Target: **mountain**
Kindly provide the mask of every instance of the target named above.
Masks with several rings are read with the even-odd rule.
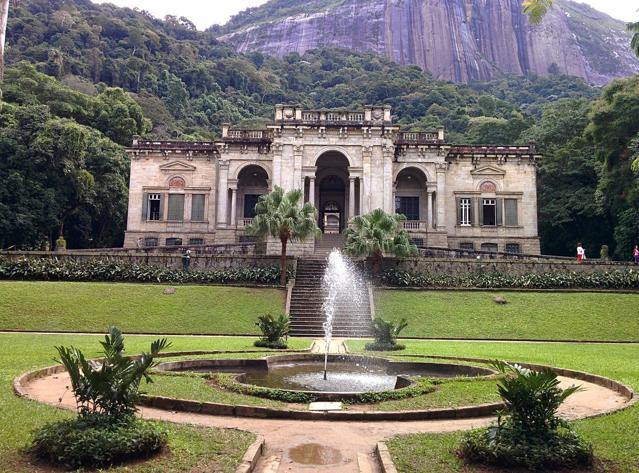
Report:
[[[256,51],[278,57],[322,47],[339,47],[361,52],[371,52],[385,56],[400,64],[413,64],[431,72],[435,78],[465,83],[496,78],[505,74],[526,75],[546,75],[557,72],[580,77],[595,85],[602,85],[614,78],[629,76],[639,71],[639,62],[629,48],[630,38],[623,23],[585,5],[567,0],[558,1],[540,25],[531,26],[522,11],[521,0],[272,0],[260,7],[249,9],[236,16],[221,28],[220,40],[231,44],[240,52]]]

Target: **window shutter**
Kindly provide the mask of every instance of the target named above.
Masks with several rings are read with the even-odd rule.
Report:
[[[498,226],[502,226],[503,224],[503,199],[499,198],[497,199],[496,200],[496,225]]]
[[[159,215],[159,219],[157,220],[164,220],[164,210],[165,196],[164,194],[160,194],[160,198]]]
[[[461,200],[458,196],[456,199],[457,219],[457,225],[461,225],[462,216],[461,205]]]
[[[471,226],[475,226],[475,218],[474,220],[475,214],[476,198],[472,197],[474,198],[470,198],[469,217],[469,222]]]
[[[483,201],[482,199],[478,199],[479,203],[478,205],[479,209],[479,226],[480,226],[484,225],[483,206]]]
[[[143,221],[147,220],[148,216],[148,202],[149,194],[147,193],[143,193],[142,212],[142,219]]]

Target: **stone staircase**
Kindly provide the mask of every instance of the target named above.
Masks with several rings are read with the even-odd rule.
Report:
[[[290,308],[290,336],[322,338],[324,335],[323,325],[325,318],[322,309],[324,298],[324,292],[322,288],[323,275],[327,265],[326,258],[316,256],[312,258],[303,258],[298,260],[295,284],[292,290]],[[370,337],[371,321],[371,311],[367,288],[360,296],[361,304],[354,304],[352,298],[349,303],[338,304],[333,323],[333,337],[340,338]]]

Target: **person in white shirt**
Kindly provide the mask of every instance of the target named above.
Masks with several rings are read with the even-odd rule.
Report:
[[[581,263],[586,259],[585,250],[582,245],[582,243],[578,243],[577,248],[577,260],[580,264]]]

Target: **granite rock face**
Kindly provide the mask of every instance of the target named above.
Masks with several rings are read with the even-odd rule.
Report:
[[[639,72],[639,61],[629,48],[630,36],[625,30],[625,24],[587,6],[566,0],[558,2],[539,26],[531,26],[521,9],[521,0],[327,0],[309,10],[303,7],[305,0],[300,0],[300,11],[285,17],[272,16],[255,22],[246,21],[239,27],[229,24],[220,39],[233,45],[241,52],[256,51],[280,57],[292,52],[302,53],[307,50],[322,47],[337,47],[383,55],[401,64],[415,64],[431,72],[436,78],[462,82],[492,79],[506,73],[521,75],[546,75],[551,70],[582,77],[592,84],[602,85],[614,78],[627,76]]]

